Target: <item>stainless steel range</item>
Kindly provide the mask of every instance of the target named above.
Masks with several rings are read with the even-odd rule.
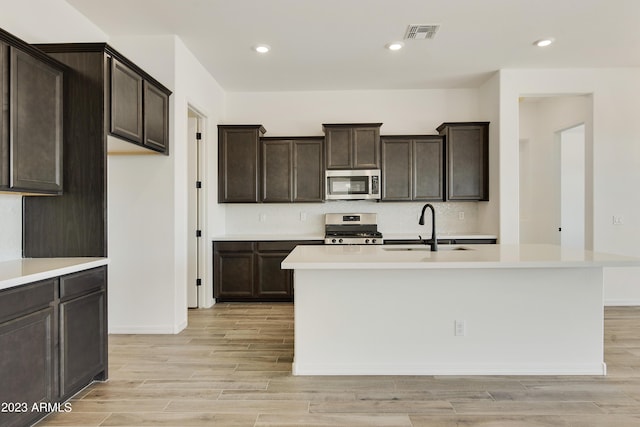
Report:
[[[355,245],[368,244],[383,244],[383,236],[377,229],[377,214],[373,213],[353,214],[343,214],[329,213],[325,215],[325,244],[341,244],[346,245],[351,244]]]

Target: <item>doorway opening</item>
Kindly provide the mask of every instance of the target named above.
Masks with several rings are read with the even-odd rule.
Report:
[[[188,108],[188,131],[187,140],[188,144],[187,155],[187,175],[188,219],[187,224],[188,228],[187,273],[187,302],[188,308],[198,308],[203,306],[204,298],[203,287],[205,269],[204,258],[205,254],[204,237],[205,200],[202,189],[204,170],[203,137],[204,117],[193,109]]]
[[[520,244],[551,244],[580,249],[590,249],[592,242],[592,233],[588,230],[593,220],[590,206],[592,187],[592,168],[588,167],[592,152],[589,148],[592,140],[589,134],[592,120],[592,100],[590,95],[524,97],[520,99],[519,130],[520,135],[519,150],[519,176]]]

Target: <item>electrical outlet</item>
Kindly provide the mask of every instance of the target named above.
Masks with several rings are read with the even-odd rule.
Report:
[[[624,222],[623,217],[618,215],[614,215],[613,218],[613,225],[622,225]]]
[[[306,221],[307,219],[307,213],[303,211],[301,211],[299,217],[300,221]]]
[[[458,211],[458,219],[462,221],[465,219],[465,213],[464,211],[460,211],[459,213]]]
[[[454,321],[455,331],[455,336],[465,336],[466,334],[466,322],[463,320],[456,320]]]
[[[267,217],[265,213],[260,213],[259,216],[259,221],[262,222],[266,222],[266,219]]]

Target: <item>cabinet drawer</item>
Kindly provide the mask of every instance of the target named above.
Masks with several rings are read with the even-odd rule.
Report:
[[[7,321],[20,316],[26,314],[48,307],[51,302],[55,299],[55,286],[58,280],[53,278],[5,290],[0,293],[0,323]]]
[[[288,252],[292,251],[295,247],[299,245],[322,244],[323,242],[319,240],[315,241],[309,241],[306,240],[302,241],[261,241],[257,242],[257,251],[260,252]]]
[[[60,277],[60,296],[61,300],[67,299],[85,294],[105,288],[106,282],[106,266],[79,272]]]
[[[227,241],[223,242],[214,242],[214,251],[237,252],[252,252],[254,247],[254,243],[247,241]]]

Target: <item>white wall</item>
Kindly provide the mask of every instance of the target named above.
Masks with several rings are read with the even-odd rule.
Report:
[[[187,234],[195,230],[188,230],[187,175],[188,109],[194,107],[207,118],[205,132],[205,156],[210,156],[209,167],[216,161],[215,150],[209,149],[216,144],[215,126],[223,117],[224,94],[218,84],[204,69],[179,38],[172,36],[114,38],[109,43],[172,90],[170,156],[153,155],[109,156],[109,232],[110,282],[109,309],[110,331],[118,333],[177,333],[187,325]],[[206,226],[219,230],[224,219],[219,210],[213,205]],[[213,303],[212,290],[205,286],[205,305]],[[215,182],[208,173],[204,188],[215,188]],[[211,273],[209,269],[203,277],[203,283],[210,283]],[[212,259],[209,252],[205,259]]]
[[[587,206],[593,206],[593,222],[585,226],[593,232],[593,249],[599,252],[608,252],[640,257],[640,201],[637,195],[637,184],[640,180],[640,124],[636,114],[640,109],[640,69],[562,69],[558,70],[501,70],[500,75],[500,186],[501,190],[500,225],[502,242],[515,243],[519,242],[519,189],[518,166],[519,161],[518,100],[519,96],[593,94],[593,124],[592,141],[587,140],[587,146],[592,145],[593,151],[587,153],[587,158],[594,159],[587,166],[587,175],[593,173],[592,191],[587,187],[587,194],[593,193],[592,201],[587,195]],[[637,283],[640,268],[605,269],[605,300],[607,304],[640,304],[640,288]],[[624,225],[613,226],[611,219],[615,215],[624,217]]]
[[[202,150],[201,154],[204,159],[203,183],[204,203],[207,208],[203,229],[206,251],[204,255],[205,269],[202,279],[203,284],[200,297],[205,307],[213,305],[212,270],[212,247],[208,235],[224,233],[225,211],[222,205],[217,204],[218,177],[217,172],[217,124],[223,122],[225,110],[225,93],[219,85],[184,45],[181,40],[177,38],[176,49],[176,92],[173,96],[176,114],[175,120],[177,140],[187,142],[188,117],[188,109],[192,108],[204,117]],[[179,212],[180,223],[176,231],[182,233],[193,232],[186,227],[187,217],[187,195],[186,186],[195,184],[186,181],[187,151],[186,145],[178,143],[174,150],[181,149],[178,164],[179,177],[176,183],[176,205]],[[186,234],[180,238],[181,245],[177,249],[176,259],[186,256]]]
[[[477,89],[454,89],[450,90],[355,91],[227,93],[225,124],[262,124],[267,130],[266,136],[323,136],[322,123],[359,123],[382,122],[381,135],[416,134],[437,134],[436,127],[446,121],[477,121],[485,118],[480,108],[480,96]],[[417,221],[422,203],[379,203],[362,202],[329,202],[321,204],[247,204],[226,206],[226,233],[323,233],[323,216],[325,212],[375,212],[379,214],[379,227],[383,234],[396,233],[427,234],[431,226],[418,226]],[[466,203],[436,203],[439,233],[465,233],[484,230],[478,229],[478,208],[486,202],[470,202]],[[300,221],[300,212],[307,213],[307,221]],[[458,220],[458,212],[465,212],[465,221]],[[264,222],[258,221],[262,212],[268,219]]]
[[[18,195],[10,195],[0,194],[0,261],[10,260],[14,259],[21,258],[22,254],[22,197]]]
[[[500,243],[500,202],[501,198],[500,189],[499,161],[500,141],[500,78],[499,73],[495,73],[490,79],[481,86],[479,90],[480,106],[480,120],[486,121],[490,122],[489,129],[489,202],[480,203],[478,207],[478,224],[477,229],[485,233],[498,235],[498,240]]]
[[[18,3],[14,0],[0,0],[0,28],[30,43],[60,42],[101,41],[106,40],[107,35],[63,0],[22,0]],[[22,254],[22,201],[20,195],[0,194],[0,261],[20,258]]]

